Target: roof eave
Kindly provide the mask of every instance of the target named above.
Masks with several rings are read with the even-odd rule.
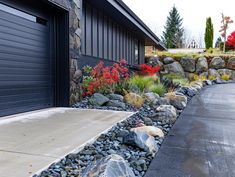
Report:
[[[123,12],[120,12],[128,18],[131,17],[134,19],[128,19],[131,21],[135,20],[144,30],[142,30],[145,34],[146,36],[150,38],[153,43],[153,44],[151,45],[156,46],[162,50],[167,50],[165,46],[162,44],[161,40],[157,37],[155,33],[153,33],[151,29],[134,13],[122,0],[106,0],[110,3],[115,6],[113,3],[114,1],[121,7],[122,7],[123,10],[126,11],[127,14],[129,14],[129,16],[122,13]]]

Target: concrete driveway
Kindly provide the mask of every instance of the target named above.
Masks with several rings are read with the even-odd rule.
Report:
[[[44,168],[71,152],[77,151],[84,146],[87,142],[91,141],[101,133],[108,130],[110,128],[116,123],[132,115],[134,113],[112,111],[92,110],[85,110],[69,108],[52,108],[38,111],[1,118],[0,119],[0,177],[25,177],[30,176]]]

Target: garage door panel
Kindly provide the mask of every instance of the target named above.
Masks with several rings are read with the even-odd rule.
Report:
[[[12,53],[16,55],[26,56],[33,57],[47,58],[48,56],[48,54],[43,52],[39,52],[25,49],[15,48],[14,49],[9,46],[0,44],[0,53],[6,53],[10,54]]]
[[[28,38],[30,37],[27,38],[25,34],[25,38],[24,36],[19,36],[18,34],[18,36],[14,34],[11,34],[3,32],[0,31],[0,35],[2,40],[5,40],[17,43],[18,43],[18,45],[20,40],[20,44],[24,44],[34,46],[34,47],[45,48],[46,46],[42,44],[47,42],[49,42],[45,40],[45,37],[43,38],[42,36],[42,39],[44,39],[44,41],[39,41],[32,39]]]
[[[22,99],[10,102],[4,103],[0,103],[0,108],[1,106],[2,111],[4,111],[4,109],[8,109],[9,108],[18,110],[16,109],[21,108],[25,109],[23,110],[27,109],[27,110],[31,107],[37,106],[41,106],[39,105],[46,107],[53,106],[50,104],[49,103],[47,98],[32,98],[27,100],[23,100],[23,97]]]
[[[40,31],[45,32],[47,27],[47,25],[44,25],[36,22],[36,20],[35,21],[31,21],[27,19],[25,19],[21,17],[14,15],[4,11],[0,10],[0,19],[4,20],[6,24],[7,23],[10,23],[14,25],[21,26],[21,27],[29,29],[31,32],[34,31]],[[36,16],[34,17],[36,18]]]
[[[46,51],[47,46],[41,47],[34,46],[30,44],[27,44],[23,43],[19,40],[18,42],[14,41],[6,40],[1,38],[1,34],[0,37],[0,43],[2,44],[0,48],[1,51],[1,49],[3,50],[9,48],[12,50],[13,49],[20,50],[24,50],[22,51],[28,50],[33,53],[39,53],[47,51],[47,49]],[[10,52],[9,50],[8,52]]]
[[[13,101],[11,100],[29,100],[33,98],[46,98],[48,97],[49,99],[50,95],[50,92],[45,92],[48,90],[38,90],[38,93],[25,93],[25,92],[21,94],[15,94],[7,96],[0,96],[0,104],[3,103],[8,103]]]
[[[8,53],[4,53],[0,52],[0,58],[1,62],[10,62],[8,63],[12,62],[14,62],[12,63],[17,62],[17,64],[19,64],[23,62],[24,63],[35,64],[39,65],[38,67],[40,67],[40,65],[46,65],[48,65],[44,62],[47,61],[47,57],[33,56],[27,56],[27,55],[25,52],[24,55],[19,55],[14,52]]]
[[[54,93],[53,68],[53,57],[50,56],[51,50],[50,48],[52,40],[50,36],[50,26],[49,19],[47,25],[41,24],[36,22],[36,15],[35,17],[35,21],[30,20],[20,17],[19,14],[14,15],[8,12],[4,12],[0,2],[0,76],[0,116],[1,116],[43,108],[54,106]],[[48,14],[44,15],[48,17]],[[33,8],[32,13],[33,15]]]
[[[11,29],[9,26],[5,25],[4,26],[2,22],[1,24],[2,20],[1,18],[0,21],[0,32],[7,34],[14,35],[12,36],[17,36],[28,39],[34,40],[40,42],[46,41],[45,40],[45,39],[41,37],[42,36],[35,34],[37,33],[33,34],[26,31],[28,30],[18,29],[16,27],[15,25],[13,29],[13,26]]]
[[[3,81],[12,81],[10,82],[19,81],[35,81],[48,80],[50,79],[50,75],[13,75],[1,74],[0,78],[0,82]]]
[[[2,111],[1,115],[3,116],[7,116],[12,114],[13,109],[15,109],[13,110],[17,113],[20,113],[25,112],[25,107],[14,107],[14,108],[9,108],[1,110]],[[35,102],[34,106],[31,106],[27,108],[29,112],[30,111],[31,111],[39,109],[48,108],[52,106],[48,105],[38,104]]]
[[[1,81],[0,84],[0,88],[1,86],[0,90],[3,89],[4,89],[10,86],[11,87],[17,87],[15,88],[21,87],[25,87],[23,86],[27,87],[32,85],[32,87],[37,86],[51,86],[48,83],[48,81],[38,81],[32,80],[34,81],[24,81],[26,82],[18,81],[13,81],[15,82],[9,81]]]
[[[49,87],[45,85],[44,87],[40,85],[40,86],[22,87],[18,87],[20,86],[13,88],[13,87],[11,88],[1,89],[0,93],[0,97],[3,96],[10,95],[8,96],[17,95],[30,94],[45,93],[43,92],[47,93],[50,88]]]
[[[0,76],[1,74],[14,75],[49,75],[50,77],[49,67],[48,69],[46,68],[41,68],[43,69],[37,68],[32,69],[30,68],[12,68],[0,67]]]

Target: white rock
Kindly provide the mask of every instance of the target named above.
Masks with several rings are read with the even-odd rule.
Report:
[[[131,131],[138,132],[143,132],[155,137],[155,136],[164,137],[164,135],[163,131],[159,128],[152,126],[142,126],[140,127],[132,128]]]

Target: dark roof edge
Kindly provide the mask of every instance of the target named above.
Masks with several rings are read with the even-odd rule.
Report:
[[[135,20],[148,32],[150,36],[149,37],[157,44],[165,50],[167,50],[165,46],[163,45],[161,41],[153,31],[138,17],[125,3],[121,0],[113,0],[116,1],[119,5],[120,7],[121,5],[122,9],[123,9]]]

